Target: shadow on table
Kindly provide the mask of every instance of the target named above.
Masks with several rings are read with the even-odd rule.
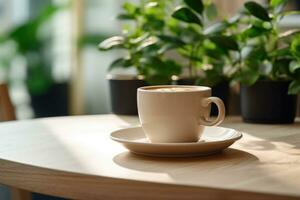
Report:
[[[127,152],[122,153],[114,157],[113,161],[118,165],[125,168],[139,172],[152,172],[157,174],[167,175],[172,180],[186,184],[197,184],[218,187],[231,187],[235,185],[240,185],[242,180],[243,181],[247,182],[252,173],[256,177],[264,176],[263,172],[257,167],[260,162],[257,157],[247,152],[231,148],[228,148],[221,153],[209,156],[184,158],[170,158],[150,157],[142,156]]]
[[[267,185],[263,186],[265,184],[271,183],[275,185],[280,185],[281,188],[287,188],[291,189],[291,185],[286,184],[285,182],[272,176],[273,172],[265,168],[263,163],[254,155],[250,153],[232,148],[228,148],[222,153],[210,156],[186,158],[165,158],[141,156],[128,152],[121,153],[114,157],[113,161],[121,167],[136,171],[138,173],[144,172],[149,173],[153,173],[157,176],[161,175],[163,177],[167,176],[166,180],[170,179],[171,183],[173,180],[182,184],[193,185],[193,184],[204,185],[209,187],[224,188],[230,189],[235,188],[241,190],[247,190],[254,187],[259,191],[263,192],[273,190]],[[262,187],[254,186],[259,183],[262,185]]]
[[[114,157],[113,161],[120,166],[130,169],[135,170],[147,172],[170,173],[174,170],[179,169],[185,167],[195,167],[199,168],[199,170],[203,167],[207,167],[208,164],[213,167],[218,168],[222,167],[222,165],[226,164],[239,162],[240,163],[255,162],[259,162],[257,157],[247,152],[231,148],[228,148],[222,152],[214,155],[206,156],[194,157],[178,158],[174,158],[154,157],[138,155],[133,153],[127,152],[121,153]]]

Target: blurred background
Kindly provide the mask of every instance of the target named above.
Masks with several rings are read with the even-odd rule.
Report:
[[[97,48],[98,43],[106,37],[116,34],[120,30],[118,22],[113,18],[120,8],[119,1],[89,0],[76,0],[72,1],[60,0],[0,0],[0,83],[4,82],[8,84],[18,120],[41,117],[67,115],[108,113],[110,108],[107,82],[105,78],[108,66],[114,56],[112,53],[100,54]],[[10,199],[9,189],[0,185],[0,200]],[[53,199],[51,198],[35,194],[32,199]]]
[[[38,117],[90,114],[102,114],[111,112],[110,98],[108,84],[106,77],[109,64],[118,57],[118,52],[98,52],[98,43],[108,37],[119,34],[121,30],[121,23],[115,19],[120,10],[124,0],[0,0],[0,82],[8,83],[12,100],[16,110],[17,119],[26,119]],[[229,16],[236,12],[242,5],[245,0],[215,0],[221,15]],[[296,15],[284,19],[280,25],[284,28],[300,27],[300,17]],[[300,1],[291,1],[287,8],[293,10],[299,9]],[[8,191],[0,188],[0,199],[8,199]],[[237,90],[233,90],[233,94],[238,100]],[[235,100],[232,104],[239,105]]]
[[[0,81],[9,83],[11,96],[16,109],[18,119],[23,119],[35,117],[76,114],[96,114],[109,112],[109,97],[107,89],[107,82],[105,78],[108,65],[115,56],[110,53],[98,53],[97,44],[106,37],[116,34],[120,31],[119,24],[114,18],[120,7],[120,3],[116,1],[107,1],[89,0],[85,1],[47,0],[0,0]],[[16,46],[22,47],[17,49]]]
[[[121,30],[121,24],[115,19],[124,1],[84,0],[75,0],[71,1],[65,0],[0,0],[0,81],[9,83],[11,96],[16,109],[17,119],[24,119],[36,117],[85,114],[101,114],[110,112],[110,103],[108,85],[106,78],[107,69],[112,60],[118,56],[116,52],[99,52],[97,48],[98,43],[109,36],[117,35]],[[215,0],[221,15],[229,16],[241,7],[244,1],[240,0],[225,1]],[[298,16],[293,16],[282,21],[282,26],[289,27],[299,26]],[[292,10],[299,6],[299,1],[289,1],[289,6]],[[16,46],[22,47],[17,49]]]

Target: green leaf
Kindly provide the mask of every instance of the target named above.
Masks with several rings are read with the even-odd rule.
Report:
[[[162,43],[162,46],[158,51],[159,54],[162,54],[169,50],[176,48],[182,47],[182,46],[186,45],[186,43],[180,39],[179,38],[167,35],[158,35],[159,40],[160,38],[160,43]]]
[[[149,33],[146,33],[138,37],[130,38],[129,41],[131,44],[137,44],[143,41],[149,37]]]
[[[205,73],[205,77],[198,78],[196,81],[196,84],[199,85],[203,85],[207,86],[212,87],[216,86],[217,84],[223,81],[224,81],[224,76],[223,74],[218,72],[217,70],[213,69],[211,70],[206,70]],[[215,65],[214,68],[216,67]]]
[[[144,68],[146,81],[150,84],[170,84],[171,82],[171,76],[180,74],[181,70],[181,66],[172,60],[164,60],[160,58],[156,57],[150,57],[148,58],[141,58],[140,62],[143,68]]]
[[[28,69],[28,76],[26,80],[26,85],[30,93],[34,95],[38,95],[45,94],[49,89],[53,83],[53,80],[47,71],[42,67],[44,66],[40,66],[36,65],[38,66],[32,66],[29,68]]]
[[[157,52],[159,54],[164,54],[165,52],[175,48],[176,48],[178,47],[172,44],[165,44],[161,46]]]
[[[158,16],[148,15],[144,17],[147,19],[145,23],[143,25],[143,29],[147,31],[162,31],[163,27],[164,29],[165,21],[161,19],[159,19],[156,17]]]
[[[107,36],[108,35],[98,34],[89,34],[85,35],[84,34],[81,38],[80,36],[78,43],[80,48],[81,47],[82,47],[86,45],[92,45],[94,46],[98,44],[100,42],[98,41],[103,41]]]
[[[271,17],[270,19],[269,14],[267,10],[259,4],[253,1],[249,1],[251,2],[247,2],[244,4],[246,9],[252,14],[250,15],[252,15],[264,21],[271,21]]]
[[[203,0],[184,0],[185,3],[192,9],[201,15],[202,15],[204,9],[204,5],[202,1]]]
[[[129,14],[135,14],[137,12],[138,8],[135,4],[129,2],[125,2],[123,5],[123,9]]]
[[[264,46],[265,45],[261,45],[259,46],[246,46],[242,48],[241,54],[243,61],[246,65],[248,67],[255,69],[258,67],[260,67],[261,69],[265,68],[262,66],[264,66],[263,61],[267,59],[268,55]],[[258,68],[257,70],[259,70]]]
[[[18,45],[19,50],[23,53],[25,53],[29,51],[40,51],[41,45],[40,38],[38,37],[38,33],[42,25],[43,25],[51,19],[57,12],[63,8],[65,8],[65,6],[58,6],[48,5],[41,11],[37,17],[33,19],[15,27],[8,33],[8,37],[9,37],[14,40],[15,40]]]
[[[220,60],[222,60],[224,56],[228,56],[228,50],[221,47],[217,45],[213,42],[207,39],[205,40],[204,40],[201,48],[200,55],[198,54],[199,57],[201,57],[201,55],[205,55],[213,59],[213,60],[222,62],[224,62]]]
[[[179,38],[168,35],[158,35],[158,38],[164,42],[166,43],[170,43],[175,45],[176,46],[180,46],[185,45],[185,42],[183,41]]]
[[[290,72],[293,73],[297,70],[300,69],[300,62],[295,61],[291,61],[293,62],[290,62],[289,67]]]
[[[136,5],[130,2],[126,2],[122,5],[123,11],[119,16],[118,14],[117,19],[122,20],[134,20],[138,18],[141,13],[140,7],[139,7]]]
[[[294,38],[291,45],[290,50],[293,56],[294,56],[298,59],[300,59],[300,35],[296,36],[298,37],[294,37]]]
[[[269,30],[261,27],[255,26],[251,25],[253,26],[251,26],[242,32],[242,38],[245,39],[252,38],[256,37],[261,36],[264,34],[269,32]]]
[[[270,5],[273,9],[275,14],[277,14],[281,13],[285,5],[287,4],[288,0],[271,0],[270,3]]]
[[[124,41],[124,37],[120,36],[115,36],[110,38],[109,38],[101,42],[98,46],[99,50],[104,51],[109,50],[113,48],[119,48],[123,47]]]
[[[127,68],[132,66],[132,64],[131,59],[127,58],[119,58],[115,60],[110,64],[110,65],[108,70],[110,71],[116,68]]]
[[[179,54],[188,59],[193,61],[197,61],[201,62],[203,61],[202,58],[203,57],[191,56],[191,52],[190,48],[179,48],[178,51]]]
[[[270,3],[271,6],[274,7],[281,6],[279,5],[283,4],[287,3],[287,0],[271,0]]]
[[[216,44],[218,46],[229,50],[233,50],[238,51],[239,49],[238,43],[236,41],[233,37],[229,36],[212,36],[211,38],[210,36],[210,40]]]
[[[123,13],[121,15],[120,13],[117,17],[117,19],[122,20],[134,20],[135,19],[134,15]]]
[[[154,8],[159,6],[159,3],[155,1],[151,1],[145,4],[147,5],[143,6],[147,9],[149,9]]]
[[[46,22],[55,14],[59,11],[68,7],[69,5],[67,4],[65,5],[60,6],[54,5],[49,5],[43,9],[39,15],[36,19],[39,24],[40,25],[44,24]]]
[[[289,86],[288,93],[290,95],[295,95],[300,93],[300,80],[294,80],[294,82],[293,80]]]
[[[228,27],[228,23],[226,22],[218,22],[220,23],[216,23],[209,27],[204,30],[203,33],[206,35],[214,34],[219,33],[225,31]]]
[[[204,10],[205,14],[209,20],[213,20],[217,18],[218,16],[218,12],[216,7],[215,4],[211,3],[209,5],[208,4]]]
[[[290,76],[289,66],[291,62],[291,59],[285,58],[281,58],[279,59],[275,59],[277,60],[273,61],[272,73],[273,77],[277,78],[278,77],[286,76]]]
[[[290,57],[291,55],[290,49],[289,47],[285,47],[285,48],[278,49],[274,51],[270,52],[270,56],[273,57]]]
[[[0,44],[7,41],[8,39],[6,36],[2,35],[0,35]]]
[[[248,68],[245,69],[241,71],[235,76],[235,80],[245,85],[250,86],[248,85],[253,85],[259,78],[260,77],[259,72],[258,70],[252,70]]]
[[[179,7],[173,12],[172,17],[178,20],[188,23],[194,23],[199,25],[202,26],[202,23],[200,19],[193,11],[186,7]]]
[[[243,14],[239,12],[240,13],[238,13],[231,17],[227,20],[229,24],[233,25],[240,21],[243,16]]]
[[[264,45],[260,45],[260,46],[255,47],[252,52],[250,57],[252,58],[250,59],[254,59],[260,61],[266,60],[268,57],[268,53]]]
[[[201,32],[198,31],[198,27],[192,26],[188,26],[184,28],[181,26],[180,26],[173,32],[176,36],[176,37],[180,38],[186,42],[187,43],[194,43],[195,41],[199,41],[204,39],[205,36],[202,35]]]
[[[15,41],[17,43],[19,51],[21,51],[21,53],[24,53],[30,50],[38,50],[39,48],[39,42],[37,34],[38,32],[39,26],[37,22],[30,21],[21,25],[14,27],[8,35],[8,37]]]
[[[224,49],[216,48],[214,49],[205,49],[205,55],[209,57],[217,60],[221,60],[224,55],[224,54],[227,52],[222,50]]]
[[[152,36],[148,38],[141,42],[141,44],[137,47],[137,51],[141,51],[144,50],[144,49],[154,45],[158,42],[158,39],[155,37]]]

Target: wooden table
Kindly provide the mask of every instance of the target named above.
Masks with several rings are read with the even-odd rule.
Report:
[[[88,116],[53,118],[13,122],[0,123],[0,183],[27,190],[41,193],[76,199],[183,199],[300,199],[300,124],[299,119],[294,125],[263,125],[242,123],[238,117],[228,118],[223,126],[232,127],[245,132],[243,138],[221,154],[213,156],[188,158],[154,158],[138,156],[130,153],[118,143],[110,140],[109,136],[111,131],[138,123],[138,118],[112,115],[102,115],[98,116]]]

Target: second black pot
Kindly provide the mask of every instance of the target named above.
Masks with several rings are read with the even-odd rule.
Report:
[[[177,80],[176,79],[176,84],[179,85],[195,85],[196,84],[196,80],[198,79],[194,78],[181,78]]]
[[[138,88],[146,85],[145,81],[144,80],[140,80],[135,77],[129,76],[116,76],[112,77],[110,76],[108,77],[110,89],[111,103],[111,107],[112,111],[114,114],[127,115],[136,115],[138,114],[137,107],[137,90]]]
[[[69,115],[69,108],[68,110],[69,104],[68,105],[69,97],[69,87],[68,83],[54,83],[49,89],[49,90],[42,94],[37,95],[35,94],[30,94],[31,100],[31,104],[36,118],[47,117],[60,116],[64,116]]]
[[[288,95],[288,89],[290,82],[286,81],[269,81],[258,81],[253,86],[247,86],[241,85],[241,113],[244,121],[252,123],[266,123],[270,124],[281,123],[293,123],[296,115],[297,97],[296,95]]]
[[[229,83],[225,81],[224,81],[212,87],[212,96],[219,97],[223,102],[225,106],[226,112],[226,114],[228,110],[229,96],[230,90]],[[214,104],[212,104],[211,109],[211,115],[216,116],[218,115],[218,109],[216,105]]]

